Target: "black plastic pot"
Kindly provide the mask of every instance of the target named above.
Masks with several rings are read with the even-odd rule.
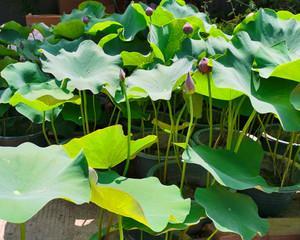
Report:
[[[284,192],[266,193],[257,189],[249,189],[241,191],[241,192],[248,195],[249,196],[254,200],[258,208],[259,214],[262,217],[275,217],[280,215],[290,204],[295,194],[294,192]]]
[[[205,169],[198,165],[192,164],[187,164],[185,181],[186,180],[187,185],[198,187],[205,187],[206,185],[206,180],[207,172]],[[168,163],[167,178],[167,183],[170,184],[180,185],[181,177],[181,169],[178,165],[178,162],[173,160]],[[159,163],[161,164],[157,164],[151,168],[148,172],[147,177],[154,176],[158,177],[161,172],[162,172],[164,167],[164,163]]]
[[[280,125],[278,124],[271,124],[266,126],[266,131],[262,133],[261,140],[260,140],[265,151],[270,151],[267,141],[268,141],[272,149],[272,151],[274,151],[276,143],[277,142],[278,142],[277,149],[276,153],[282,155],[284,154],[289,144],[290,143],[286,140],[281,139],[281,137],[280,135],[278,139],[278,133],[274,134],[274,131],[278,131],[279,128],[280,130]],[[300,146],[300,143],[293,143],[293,156],[294,158],[297,151]]]
[[[23,143],[27,142],[31,142],[39,146],[43,147],[47,145],[41,130],[41,126],[32,123],[28,120],[25,118],[21,116],[16,116],[18,117],[11,117],[0,120],[0,146],[8,146],[15,147]]]
[[[158,157],[156,153],[157,151],[157,145],[153,144],[151,148],[147,149],[147,152],[140,152],[134,160],[135,170],[137,177],[142,178],[146,177],[150,169],[159,163],[163,163],[166,159],[165,154],[165,149],[167,148],[167,144],[169,136],[169,134],[163,132],[159,132],[159,141],[161,153],[160,155],[160,159],[158,159]],[[168,157],[168,162],[177,160],[177,158],[173,151],[170,151],[170,153]],[[179,135],[179,142],[184,142],[185,138],[185,136],[181,135]],[[145,136],[151,134],[153,133],[146,133]],[[135,137],[139,138],[142,137],[138,135]],[[171,146],[171,149],[173,149],[173,146]]]
[[[153,236],[145,232],[144,231],[142,236],[140,230],[132,230],[130,231],[126,231],[124,232],[125,238],[127,240],[160,240],[164,240],[165,238],[165,234],[164,234],[157,236]],[[174,234],[172,240],[178,240],[179,238],[175,235]],[[143,236],[142,238],[140,237]]]

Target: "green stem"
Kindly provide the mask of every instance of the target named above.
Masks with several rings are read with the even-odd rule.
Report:
[[[160,143],[159,139],[158,124],[155,124],[155,133],[157,137],[157,156],[158,162],[159,164],[161,159],[160,156]],[[158,120],[158,116],[157,109],[154,102],[151,99],[151,101],[153,108],[154,112],[154,116],[157,122]]]
[[[237,153],[244,137],[245,136],[250,125],[252,121],[256,115],[256,110],[253,110],[247,121],[244,126],[241,133],[240,133],[236,144],[234,150],[235,153]]]
[[[101,208],[99,208],[99,218],[98,237],[99,240],[102,240],[102,230],[103,224],[104,214],[104,210]]]
[[[87,109],[87,100],[86,91],[83,91],[84,108],[85,123],[86,127],[86,133],[88,134],[90,133],[89,126],[88,114]]]
[[[121,85],[121,87],[124,95],[125,97],[127,112],[127,158],[125,168],[123,174],[123,176],[126,176],[127,173],[129,168],[130,163],[131,151],[131,112],[130,103],[127,94],[126,88],[124,83],[122,80]]]
[[[167,231],[165,234],[165,240],[168,240],[169,238],[169,233]]]
[[[26,240],[26,225],[27,224],[24,223],[20,224],[20,240]]]
[[[121,111],[122,110],[119,110],[117,116],[115,123],[115,124],[119,124],[120,117]]]
[[[46,124],[46,114],[47,113],[43,112],[42,127],[43,134],[46,141],[49,146],[51,145],[51,143],[47,135],[45,124]]]
[[[281,183],[281,185],[279,186],[283,187],[285,183],[286,178],[288,174],[291,160],[293,151],[293,145],[295,138],[295,133],[292,133],[292,134],[289,144],[289,156],[287,162],[286,168],[285,168]]]
[[[211,240],[218,231],[218,229],[216,229],[207,239],[207,240]]]
[[[116,104],[113,109],[113,111],[110,118],[108,126],[111,126],[113,119],[113,118],[115,114],[116,108],[117,110]]]
[[[229,150],[231,149],[232,137],[233,132],[232,125],[233,121],[232,116],[232,101],[229,101],[228,108],[228,127],[227,134],[226,149]]]
[[[208,87],[209,101],[209,131],[210,129],[209,134],[209,147],[212,147],[213,135],[213,119],[212,102],[212,94],[211,87],[210,74],[207,74]]]
[[[168,161],[169,155],[172,139],[174,127],[174,121],[173,116],[172,107],[169,100],[168,102],[167,100],[168,111],[169,109],[169,114],[171,125],[170,133],[169,135],[168,144],[167,146],[165,159],[164,166],[164,174],[163,179],[166,184],[167,177]]]
[[[52,129],[56,144],[59,144],[59,142],[58,138],[57,133],[54,122],[54,110],[53,108],[51,115],[51,125]]]
[[[95,131],[97,126],[97,115],[96,106],[95,99],[95,95],[92,95],[92,102],[93,108],[94,122],[93,131]]]
[[[80,92],[79,90],[79,95],[81,100],[80,109],[81,114],[82,126],[84,135],[88,134],[87,133],[85,123],[84,107],[84,100],[82,94],[81,90]]]
[[[192,132],[193,122],[194,115],[193,110],[193,104],[192,95],[189,95],[189,100],[190,116],[190,120],[187,134],[185,144],[185,149],[189,148],[188,147],[189,140],[191,136]],[[181,177],[180,190],[182,193],[184,184],[186,172],[186,166],[187,164],[184,160],[183,165],[183,167]]]
[[[122,216],[118,216],[118,220],[119,230],[119,238],[120,240],[124,240],[123,227],[122,220]]]

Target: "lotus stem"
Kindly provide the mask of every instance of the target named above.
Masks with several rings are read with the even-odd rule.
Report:
[[[88,134],[90,133],[89,126],[89,122],[87,108],[87,98],[86,91],[83,91],[83,97],[84,103],[83,107],[84,111],[84,114],[85,118],[84,116],[86,128],[86,133]]]
[[[111,126],[113,119],[113,118],[115,114],[115,112],[117,108],[118,107],[114,106],[113,111],[112,113],[109,121],[108,126]]]
[[[51,118],[51,125],[52,129],[56,144],[59,144],[59,142],[58,138],[57,133],[54,122],[54,109],[52,109]]]
[[[207,239],[207,240],[211,240],[215,235],[218,231],[218,229],[216,229]]]
[[[121,82],[121,87],[125,98],[127,111],[127,158],[125,168],[123,174],[123,176],[126,176],[127,173],[130,165],[131,151],[131,110],[130,103],[128,98],[126,89],[125,84],[122,80]]]
[[[168,240],[169,238],[169,233],[167,231],[165,234],[165,240]]]
[[[20,224],[20,240],[26,240],[26,225],[27,224],[24,223]]]
[[[293,149],[293,143],[295,139],[295,133],[292,133],[292,134],[289,144],[288,148],[289,150],[289,156],[288,158],[286,167],[284,171],[281,183],[281,185],[279,186],[283,187],[285,183],[285,181],[289,171],[288,171],[290,166],[290,162],[292,157]]]
[[[155,124],[155,133],[157,137],[157,155],[158,163],[160,163],[160,148],[159,137],[158,126],[159,125]],[[151,101],[153,108],[154,112],[154,116],[157,122],[158,120],[158,116],[157,109],[154,102],[151,99]]]
[[[92,98],[93,112],[94,118],[94,122],[93,131],[95,131],[97,126],[97,116],[96,105],[95,100],[95,96],[93,93]]]
[[[189,95],[189,100],[190,116],[190,120],[187,134],[185,144],[185,149],[189,148],[188,147],[188,144],[192,133],[193,121],[194,116],[193,109],[193,104],[192,95]],[[186,171],[186,166],[187,164],[184,160],[183,165],[183,167],[181,177],[180,189],[181,193],[183,192],[183,188],[185,179]]]
[[[84,100],[82,95],[82,91],[79,91],[79,95],[81,100],[80,107],[81,114],[82,126],[84,135],[85,135],[87,134],[86,129],[85,122],[84,107]]]
[[[98,230],[99,228],[98,232],[99,231],[98,235],[98,239],[101,240],[102,240],[102,231],[103,223],[104,213],[104,209],[100,208],[99,209],[99,225]]]
[[[235,153],[237,153],[239,149],[243,139],[246,134],[249,127],[252,121],[256,115],[256,110],[253,110],[247,121],[244,126],[242,130],[242,131],[239,136],[236,144],[234,150]]]
[[[228,127],[227,134],[226,149],[229,150],[231,149],[232,138],[233,126],[232,127],[233,123],[232,108],[232,102],[230,99],[228,106]]]
[[[164,174],[163,179],[166,184],[167,177],[168,161],[170,148],[171,146],[172,138],[174,127],[174,123],[173,116],[172,107],[169,100],[168,102],[167,100],[168,111],[169,109],[169,114],[171,125],[170,133],[169,136],[168,143],[166,151],[164,166]]]
[[[47,135],[45,124],[46,122],[46,114],[44,110],[43,114],[42,123],[42,129],[44,137],[46,141],[49,146],[51,145],[51,143]]]
[[[180,121],[182,118],[182,116],[186,108],[186,103],[184,103],[184,105],[180,111],[175,124],[175,134],[174,132],[175,136],[174,138],[175,140],[173,141],[178,142],[178,130],[180,122]],[[180,166],[179,156],[179,152],[177,146],[174,145],[175,149],[176,160],[179,166]]]
[[[118,218],[119,232],[119,238],[120,240],[124,240],[123,227],[122,220],[122,216],[119,215]]]
[[[207,76],[208,86],[209,102],[209,147],[212,147],[213,135],[213,119],[212,102],[212,95],[211,86],[210,75],[208,72]]]

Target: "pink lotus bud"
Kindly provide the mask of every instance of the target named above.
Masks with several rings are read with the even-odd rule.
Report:
[[[123,69],[120,69],[119,77],[120,81],[125,81],[126,75],[126,74]]]
[[[198,66],[199,71],[203,74],[207,74],[211,72],[212,71],[212,67],[210,66],[209,65],[209,59],[207,58],[203,58],[200,62]]]
[[[190,74],[190,72],[188,72],[187,77],[185,81],[184,88],[185,86],[185,92],[188,94],[193,94],[195,91],[195,85],[193,80]]]
[[[187,23],[184,24],[183,28],[183,32],[186,34],[191,34],[193,32],[193,28],[191,24],[187,22]]]
[[[82,19],[82,21],[84,24],[88,24],[90,20],[88,16],[84,16]]]
[[[149,16],[150,17],[153,13],[153,9],[151,7],[147,7],[145,11],[147,16]]]

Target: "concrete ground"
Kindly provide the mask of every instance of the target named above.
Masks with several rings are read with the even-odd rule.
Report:
[[[87,204],[79,206],[73,204],[62,200],[54,200],[45,207],[34,217],[28,222],[26,227],[27,233],[27,240],[89,240],[90,236],[97,232],[97,218],[99,211],[97,207],[91,204]],[[8,223],[4,221],[0,220],[0,240],[19,240],[19,226],[17,225]],[[300,217],[300,194],[297,194],[297,196],[287,211],[284,212],[281,217],[287,218],[290,217]]]

